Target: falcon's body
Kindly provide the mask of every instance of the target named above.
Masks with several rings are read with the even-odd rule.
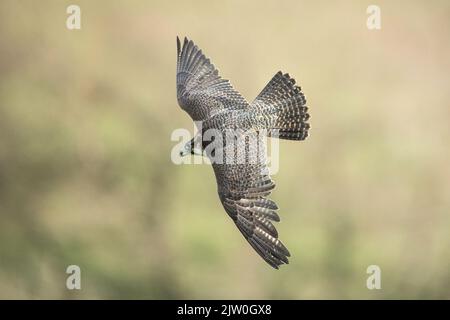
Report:
[[[218,71],[192,41],[184,40],[183,47],[177,37],[177,95],[179,104],[191,117],[194,121],[201,121],[202,127],[200,135],[209,129],[215,129],[225,137],[227,129],[234,129],[237,137],[234,144],[224,143],[220,151],[234,159],[241,157],[245,159],[258,159],[258,161],[231,162],[225,156],[225,161],[221,163],[212,162],[217,182],[219,197],[225,210],[250,244],[265,261],[275,268],[284,263],[288,263],[289,252],[278,238],[278,233],[271,221],[280,221],[275,202],[267,198],[275,186],[269,175],[266,160],[266,151],[265,144],[261,142],[261,132],[267,132],[282,139],[303,140],[307,137],[309,128],[306,101],[299,87],[295,86],[295,81],[287,74],[277,73],[253,102],[249,103],[232,87],[228,80],[224,80],[218,75]],[[186,145],[186,150],[192,152],[197,137]],[[201,149],[208,148],[204,140]],[[213,160],[212,154],[206,154]]]

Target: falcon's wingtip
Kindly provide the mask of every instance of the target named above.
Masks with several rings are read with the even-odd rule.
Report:
[[[183,45],[181,45],[181,41],[179,36],[177,34],[176,40],[177,38],[177,50],[178,54],[180,54],[183,48],[190,42],[192,42],[192,40],[190,40],[185,36],[183,39]]]
[[[179,38],[178,36],[176,37],[177,43],[177,53],[179,57],[181,50],[181,43]]]

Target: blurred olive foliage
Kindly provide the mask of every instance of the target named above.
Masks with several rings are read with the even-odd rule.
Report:
[[[140,299],[211,298],[324,298],[450,298],[450,160],[449,135],[450,6],[447,1],[378,1],[382,16],[382,30],[370,31],[366,26],[368,2],[354,1],[177,1],[26,1],[4,0],[0,2],[0,298],[136,298]],[[175,128],[193,129],[191,120],[177,105],[175,87],[176,35],[192,37],[247,100],[252,100],[278,70],[290,73],[304,89],[311,112],[311,137],[305,142],[282,141],[280,149],[280,171],[274,176],[277,186],[271,197],[279,204],[282,220],[278,227],[281,238],[292,253],[291,264],[276,271],[267,266],[247,244],[219,204],[212,169],[205,165],[174,166],[169,157],[175,142],[169,138]],[[68,291],[65,286],[67,265],[78,264],[82,271],[82,291]],[[382,269],[382,290],[366,289],[366,268],[374,263]],[[81,6],[81,30],[66,29],[66,7],[72,3]]]

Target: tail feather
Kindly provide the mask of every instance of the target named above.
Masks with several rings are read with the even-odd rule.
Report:
[[[295,80],[288,75],[290,74],[284,74],[280,71],[273,77],[252,104],[264,118],[265,129],[269,129],[269,135],[276,136],[282,139],[293,140],[304,140],[308,135],[308,131],[310,127],[307,122],[309,118],[308,109],[306,105],[306,99],[299,86],[295,85]]]

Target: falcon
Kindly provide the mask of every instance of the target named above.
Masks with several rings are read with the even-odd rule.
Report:
[[[228,80],[221,78],[216,68],[193,41],[184,38],[183,45],[177,36],[177,99],[180,106],[201,128],[194,138],[186,144],[180,152],[181,156],[200,154],[209,158],[215,174],[219,198],[226,212],[255,251],[273,268],[278,269],[280,265],[289,263],[290,252],[278,238],[278,233],[272,222],[280,222],[277,204],[268,198],[275,186],[268,169],[265,145],[261,136],[291,140],[305,140],[308,136],[309,124],[307,123],[309,116],[305,97],[300,87],[295,85],[296,81],[287,74],[277,72],[253,102],[249,103],[233,87]],[[212,130],[216,133],[215,138],[206,139],[206,133]],[[227,139],[231,130],[233,139]]]

